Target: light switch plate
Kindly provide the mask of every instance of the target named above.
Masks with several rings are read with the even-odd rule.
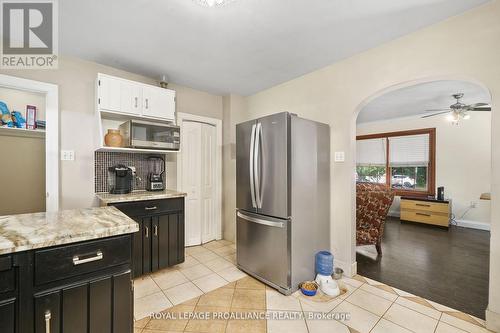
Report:
[[[345,152],[341,151],[339,152],[335,152],[334,157],[334,161],[337,162],[344,162],[345,160]]]
[[[74,150],[61,150],[61,160],[64,161],[74,161],[75,159],[75,154]]]

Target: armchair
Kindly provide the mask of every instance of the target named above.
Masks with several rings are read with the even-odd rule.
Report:
[[[385,221],[390,207],[394,198],[394,191],[386,186],[381,184],[357,183],[356,186],[356,241],[357,245],[375,245],[379,255],[382,255],[381,243],[383,234]]]

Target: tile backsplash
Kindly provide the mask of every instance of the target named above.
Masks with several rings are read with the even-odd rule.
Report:
[[[153,155],[134,153],[112,152],[102,152],[96,151],[94,156],[95,176],[95,193],[104,192],[108,192],[113,180],[109,178],[108,168],[118,164],[122,164],[126,166],[132,166],[136,168],[137,176],[142,179],[139,181],[133,181],[133,190],[145,190],[147,178],[149,171],[149,163],[147,158]],[[164,180],[167,178],[164,174]],[[166,158],[163,155],[161,157]]]

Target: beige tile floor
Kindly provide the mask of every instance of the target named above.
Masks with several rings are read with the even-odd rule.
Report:
[[[220,241],[210,243],[202,247],[187,248],[187,252],[190,258],[183,264],[158,274],[135,281],[137,299],[135,304],[137,320],[134,324],[134,333],[210,332],[231,333],[235,332],[302,333],[342,332],[351,333],[394,333],[398,332],[431,333],[440,333],[487,332],[484,321],[480,319],[358,275],[352,278],[343,278],[341,282],[348,292],[328,302],[319,302],[309,299],[297,292],[290,296],[284,296],[254,279],[238,271],[234,264],[234,245],[228,242]],[[260,312],[265,311],[300,314],[302,318],[291,320],[242,320],[218,318],[209,320],[193,319],[149,319],[149,312],[182,313],[229,312],[234,313]],[[308,313],[338,313],[340,312],[350,313],[350,319],[345,321],[309,319]],[[199,261],[200,257],[207,259]]]

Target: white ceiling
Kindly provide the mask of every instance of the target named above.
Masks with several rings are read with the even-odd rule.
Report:
[[[172,82],[220,94],[233,93],[248,95],[289,80],[449,17],[489,1],[485,0],[263,0],[236,0],[223,8],[204,8],[188,0],[60,0],[60,48],[62,54],[68,54],[137,73],[153,77],[166,73]]]
[[[442,80],[415,85],[390,92],[379,97],[372,101],[362,109],[357,119],[357,123],[362,123],[385,120],[412,116],[419,115],[423,115],[429,109],[440,109],[447,108],[457,101],[451,96],[456,93],[465,93],[461,102],[466,104],[483,103],[491,103],[491,98],[490,93],[480,86],[470,82]]]

